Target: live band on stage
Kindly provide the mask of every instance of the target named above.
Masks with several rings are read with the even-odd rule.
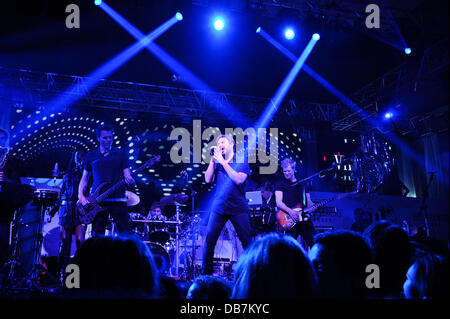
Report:
[[[202,274],[219,274],[230,279],[232,268],[233,258],[217,258],[215,251],[225,229],[229,233],[236,261],[239,253],[261,234],[272,232],[281,232],[292,236],[300,241],[306,251],[311,247],[316,230],[311,218],[318,208],[330,202],[361,191],[367,191],[370,185],[360,178],[354,191],[317,203],[312,202],[306,183],[311,177],[300,180],[297,173],[301,169],[300,164],[289,158],[280,159],[282,178],[275,183],[267,182],[254,189],[245,188],[250,172],[249,162],[239,163],[236,159],[236,146],[233,138],[227,135],[220,135],[211,149],[211,158],[204,173],[205,183],[217,185],[208,214],[204,214],[195,207],[195,191],[191,189],[190,195],[181,192],[163,197],[153,202],[147,213],[136,212],[132,209],[141,201],[140,197],[131,191],[137,174],[151,167],[157,170],[162,161],[159,155],[152,157],[135,171],[131,171],[127,155],[124,151],[113,146],[114,127],[105,123],[97,128],[96,135],[99,147],[89,152],[81,150],[74,151],[65,171],[60,171],[57,164],[46,186],[38,186],[36,181],[24,184],[14,171],[14,161],[9,161],[8,132],[0,131],[1,152],[0,157],[1,207],[4,212],[1,223],[2,281],[20,288],[30,282],[35,285],[47,270],[41,254],[46,239],[43,233],[45,225],[58,219],[59,237],[51,239],[58,243],[56,269],[49,277],[60,285],[63,281],[65,269],[72,261],[77,249],[89,237],[109,235],[137,236],[146,243],[153,255],[160,272],[165,275],[186,280],[192,280]],[[32,223],[23,216],[31,210],[38,220],[33,231],[34,237],[25,249],[23,224]],[[357,161],[362,162],[364,158],[354,158],[356,168]],[[179,174],[183,178],[187,173],[183,171]],[[29,257],[23,257],[26,249]],[[235,231],[229,227],[230,222]]]

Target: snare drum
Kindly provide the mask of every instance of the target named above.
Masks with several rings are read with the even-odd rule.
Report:
[[[33,204],[38,205],[52,206],[56,205],[59,195],[59,191],[52,189],[38,189],[34,191],[33,200]]]

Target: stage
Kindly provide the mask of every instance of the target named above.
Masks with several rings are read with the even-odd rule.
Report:
[[[52,284],[62,285],[60,258],[73,261],[82,242],[101,234],[112,237],[131,233],[155,255],[162,275],[191,283],[210,265],[215,275],[233,283],[234,269],[246,247],[269,233],[283,234],[300,221],[293,210],[295,206],[301,217],[313,205],[312,214],[303,220],[311,222],[317,233],[349,229],[363,235],[369,225],[385,220],[401,228],[411,240],[440,251],[448,245],[448,185],[449,179],[448,80],[448,2],[418,2],[369,5],[361,1],[344,1],[330,6],[320,1],[121,1],[81,0],[68,4],[55,0],[5,4],[0,18],[0,223],[1,260],[8,288],[35,289],[46,270],[57,280]],[[306,252],[310,251],[305,235],[296,237]]]

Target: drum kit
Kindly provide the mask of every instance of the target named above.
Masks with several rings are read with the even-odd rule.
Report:
[[[44,268],[41,263],[41,252],[43,240],[42,229],[44,222],[44,217],[48,209],[54,207],[57,203],[60,193],[59,188],[32,188],[27,185],[22,185],[22,187],[26,187],[31,196],[29,202],[24,202],[21,207],[15,210],[11,226],[11,233],[10,237],[11,249],[10,258],[1,268],[2,272],[7,271],[7,275],[2,281],[2,287],[10,289],[33,289],[42,290],[38,283],[40,274],[47,273],[52,281],[57,285],[59,281]]]
[[[195,258],[195,249],[201,246],[195,244],[195,240],[192,240],[192,235],[196,235],[196,226],[201,221],[197,214],[192,214],[182,213],[182,208],[189,197],[184,194],[175,194],[163,198],[159,201],[162,211],[162,215],[149,216],[145,217],[138,213],[130,213],[130,220],[132,232],[139,236],[147,245],[153,254],[156,263],[159,269],[163,274],[179,278],[190,279],[194,278],[192,271],[194,267],[193,262]],[[179,272],[181,267],[182,273]],[[175,210],[171,209],[175,206]]]

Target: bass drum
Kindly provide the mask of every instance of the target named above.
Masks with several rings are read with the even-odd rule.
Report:
[[[147,241],[146,243],[154,258],[157,267],[161,274],[166,275],[168,275],[168,272],[170,268],[170,258],[168,253],[165,248],[161,244]]]

